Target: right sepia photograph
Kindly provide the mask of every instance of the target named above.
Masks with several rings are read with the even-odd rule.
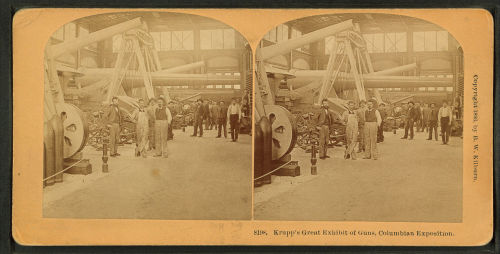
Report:
[[[273,28],[262,38],[256,50],[254,102],[254,220],[318,221],[434,222],[462,223],[463,181],[463,120],[464,72],[463,49],[451,33],[436,24],[409,16],[375,13],[348,13],[313,16],[288,21]]]

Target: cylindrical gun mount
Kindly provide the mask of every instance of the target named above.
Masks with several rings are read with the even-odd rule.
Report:
[[[264,174],[263,165],[263,135],[262,130],[260,126],[260,124],[256,124],[254,130],[254,148],[255,146],[254,153],[254,178],[258,178]],[[254,181],[254,187],[258,187],[262,185],[262,179],[258,179]]]
[[[262,144],[261,148],[262,152],[262,162],[263,174],[269,173],[272,169],[272,127],[270,122],[268,118],[264,116],[259,122],[260,127],[262,132]],[[271,184],[271,175],[268,175],[262,178],[262,182],[265,184]]]
[[[51,126],[54,132],[54,152],[55,156],[54,157],[55,173],[58,173],[63,170],[64,166],[63,164],[64,156],[64,135],[63,124],[61,119],[58,115],[54,115],[52,119],[50,121]],[[55,182],[62,182],[63,180],[63,174],[59,174],[54,177]]]
[[[55,143],[54,130],[50,122],[45,122],[44,125],[44,173],[43,175],[44,179],[55,174]],[[44,181],[44,186],[54,185],[55,181],[53,177]]]

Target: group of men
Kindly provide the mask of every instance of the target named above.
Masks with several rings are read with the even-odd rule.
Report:
[[[135,156],[147,157],[147,152],[154,149],[154,157],[168,157],[168,149],[167,142],[169,138],[169,127],[172,121],[172,115],[170,109],[167,107],[165,99],[161,97],[157,99],[151,99],[147,106],[142,98],[138,100],[138,108],[132,113],[131,117],[136,123],[136,147]],[[123,114],[119,108],[117,97],[113,97],[112,102],[105,116],[110,133],[109,137],[110,147],[110,157],[121,156],[117,151],[117,147],[120,141],[120,133],[124,118]]]
[[[341,119],[346,124],[346,150],[344,156],[345,159],[349,159],[356,160],[357,156],[355,151],[356,145],[359,141],[359,147],[357,152],[365,152],[363,159],[369,159],[378,160],[378,155],[377,144],[380,140],[379,135],[383,120],[380,111],[375,108],[377,103],[373,100],[369,100],[368,102],[360,101],[358,109],[355,109],[355,105],[353,101],[349,101],[347,104],[347,110],[343,112]],[[319,159],[325,159],[330,158],[327,153],[330,134],[329,126],[333,125],[334,117],[334,113],[329,109],[328,100],[324,99],[322,102],[322,107],[318,119],[318,127],[320,131],[319,144]]]
[[[388,110],[383,102],[378,105],[375,98],[367,101],[360,101],[356,109],[354,101],[348,101],[346,106],[347,110],[343,112],[341,119],[346,127],[346,147],[344,158],[349,159],[356,160],[357,154],[364,152],[363,159],[369,159],[378,160],[378,154],[377,143],[384,142],[384,136],[383,129],[384,123],[389,115]],[[438,140],[438,135],[437,128],[441,127],[441,135],[443,144],[448,144],[453,114],[453,110],[448,105],[447,101],[443,101],[442,107],[437,109],[435,103],[431,103],[430,107],[426,103],[422,108],[419,103],[408,102],[408,107],[400,108],[396,107],[392,113],[393,116],[404,116],[405,130],[405,134],[401,139],[407,139],[409,133],[411,141],[414,136],[414,125],[416,124],[418,132],[428,131],[429,135],[427,140],[432,140],[433,131],[436,140]],[[333,123],[335,115],[329,108],[328,100],[324,99],[322,102],[322,108],[318,117],[317,127],[319,130],[319,159],[325,159],[330,158],[327,153],[330,135],[330,127]],[[356,153],[356,145],[359,146]]]
[[[442,144],[448,144],[451,130],[451,125],[453,117],[453,111],[446,100],[444,100],[441,107],[437,110],[435,103],[431,103],[430,107],[426,102],[423,107],[420,107],[420,103],[409,102],[404,112],[405,114],[405,135],[400,139],[407,139],[409,134],[409,140],[414,139],[414,124],[417,123],[416,131],[421,132],[425,131],[429,133],[427,140],[432,140],[433,133],[434,131],[435,140],[438,141],[438,134],[437,129],[439,126],[441,130]]]
[[[242,116],[242,112],[240,104],[236,102],[236,99],[232,99],[229,106],[225,105],[224,101],[220,101],[218,105],[215,101],[210,102],[207,100],[198,99],[194,107],[193,132],[192,137],[203,136],[203,122],[205,119],[205,130],[212,130],[214,126],[218,131],[218,136],[215,138],[221,138],[223,133],[225,138],[227,138],[227,125],[229,122],[232,142],[236,142],[238,140],[239,126]]]
[[[154,150],[154,157],[161,157],[168,158],[168,148],[167,141],[173,138],[172,123],[173,116],[180,111],[171,101],[168,105],[163,97],[150,99],[147,105],[143,99],[138,99],[138,108],[134,110],[131,116],[132,120],[136,122],[136,146],[135,155],[146,158],[149,150]],[[234,98],[229,106],[225,106],[224,100],[218,103],[200,100],[195,103],[193,124],[194,130],[193,136],[197,136],[198,130],[200,138],[203,134],[203,128],[202,124],[204,120],[206,121],[205,128],[211,130],[214,126],[218,130],[218,134],[217,138],[221,138],[223,134],[227,139],[227,124],[229,122],[232,142],[236,142],[238,138],[239,124],[242,117],[241,107]],[[120,141],[120,132],[123,125],[124,116],[118,105],[118,97],[113,97],[112,102],[109,106],[104,116],[109,130],[110,156],[112,157],[121,156],[116,150]]]

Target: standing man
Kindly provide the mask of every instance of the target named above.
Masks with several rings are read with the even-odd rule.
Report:
[[[333,122],[334,117],[332,112],[329,109],[328,100],[323,98],[322,102],[321,109],[318,119],[318,123],[317,127],[319,130],[319,153],[320,157],[318,158],[323,159],[330,158],[327,154],[327,150],[328,146],[330,133],[329,131],[329,127]]]
[[[425,132],[428,132],[429,124],[430,113],[431,109],[430,109],[428,104],[426,103],[424,103],[424,106],[422,110],[422,127]]]
[[[443,106],[439,109],[438,116],[438,124],[440,124],[441,130],[442,140],[443,144],[448,144],[450,132],[452,117],[452,111],[448,104],[446,100],[443,101]]]
[[[228,109],[225,105],[224,101],[220,101],[218,108],[217,119],[218,128],[217,126],[218,131],[218,135],[217,138],[220,138],[221,136],[222,128],[224,132],[224,137],[227,138],[227,114]]]
[[[367,109],[365,112],[365,126],[364,130],[365,136],[365,154],[364,159],[371,159],[376,160],[378,159],[377,142],[377,135],[378,129],[381,124],[382,120],[379,111],[374,108],[374,101],[370,99],[367,103]]]
[[[345,153],[344,158],[347,159],[351,158],[352,160],[356,160],[356,153],[354,150],[356,145],[358,133],[358,117],[354,109],[354,105],[355,105],[353,101],[349,101],[347,105],[347,111],[343,111],[342,119],[346,125],[346,140],[347,144]]]
[[[212,101],[211,116],[211,125],[210,129],[212,129],[214,126],[216,130],[218,126],[218,120],[219,116],[218,116],[220,109],[220,108],[216,101]]]
[[[210,120],[211,122],[210,115],[210,111],[209,100],[204,100],[206,101],[202,101],[202,108],[204,112],[203,111],[204,116],[203,120],[205,120],[205,130],[209,130]]]
[[[147,157],[147,149],[149,129],[149,118],[145,108],[145,104],[143,99],[138,99],[139,108],[135,110],[132,114],[132,119],[136,120],[136,156],[141,156],[145,158]]]
[[[379,108],[378,110],[381,117],[381,122],[378,128],[377,137],[377,142],[383,142],[384,140],[384,123],[387,116],[387,111],[384,103],[380,103]]]
[[[413,140],[414,134],[414,128],[413,130],[414,123],[417,119],[419,114],[415,108],[413,102],[409,102],[407,111],[405,113],[406,117],[405,126],[405,132],[404,136],[400,139],[407,139],[408,137],[408,130],[410,133],[410,139],[408,140]]]
[[[233,98],[227,110],[227,118],[229,121],[232,140],[232,142],[236,142],[238,138],[239,126],[239,122],[241,119],[241,109],[239,104],[237,104],[235,99]]]
[[[417,113],[415,121],[416,123],[416,132],[421,132],[422,122],[422,111],[421,106],[419,102],[416,102],[414,106],[416,113]]]
[[[108,123],[108,127],[110,131],[110,156],[113,157],[121,155],[117,152],[117,147],[120,140],[120,130],[122,122],[122,118],[120,110],[118,106],[118,99],[116,96],[112,98],[112,104],[111,104],[107,113],[106,116]]]
[[[431,103],[429,117],[429,135],[427,140],[432,140],[432,134],[434,130],[435,135],[435,139],[437,142],[438,138],[437,128],[438,124],[438,109],[435,108],[435,103]]]
[[[149,146],[148,150],[152,150],[155,149],[155,135],[154,130],[155,120],[156,100],[153,98],[149,100],[148,106],[146,109],[147,115],[148,113],[148,118],[149,132],[148,136],[149,142]]]
[[[194,112],[194,116],[193,123],[194,131],[192,137],[196,137],[197,135],[197,131],[199,128],[200,136],[201,138],[203,135],[203,125],[202,127],[203,120],[205,117],[205,112],[202,105],[203,101],[204,100],[198,99],[195,105]]]
[[[358,133],[359,142],[358,151],[359,153],[365,151],[364,132],[365,121],[366,101],[362,100],[359,102],[359,106],[356,112],[358,116],[358,127],[359,135]]]
[[[158,106],[155,111],[155,137],[156,149],[155,157],[163,156],[164,158],[168,158],[168,149],[167,145],[168,135],[168,127],[172,120],[171,112],[166,105],[164,98],[158,98]]]

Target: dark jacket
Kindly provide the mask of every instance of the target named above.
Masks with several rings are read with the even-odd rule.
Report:
[[[205,119],[209,118],[210,114],[210,112],[209,105],[207,104],[202,104],[202,107],[201,105],[203,112],[203,119]]]
[[[197,105],[194,111],[194,119],[204,119],[206,115],[206,112],[204,108],[204,105]]]
[[[218,112],[219,110],[218,114],[218,118],[220,122],[221,120],[223,124],[224,123],[227,121],[227,113],[228,107],[224,105],[225,106],[220,107],[219,105]]]
[[[334,119],[334,115],[331,110],[327,110],[328,112],[328,113],[322,108],[319,113],[318,120],[318,126],[328,125],[329,127],[332,123],[333,124]],[[327,116],[329,116],[329,122],[326,120],[328,119]]]
[[[437,124],[438,118],[439,109],[435,108],[434,109],[430,109],[429,117],[429,121],[432,122],[436,122]]]
[[[108,123],[109,124],[114,123],[118,123],[120,126],[122,123],[122,115],[118,106],[110,105],[106,113],[106,119]]]
[[[411,107],[413,108],[409,108],[407,114],[407,120],[418,121],[416,120],[420,119],[420,110],[415,107]]]

